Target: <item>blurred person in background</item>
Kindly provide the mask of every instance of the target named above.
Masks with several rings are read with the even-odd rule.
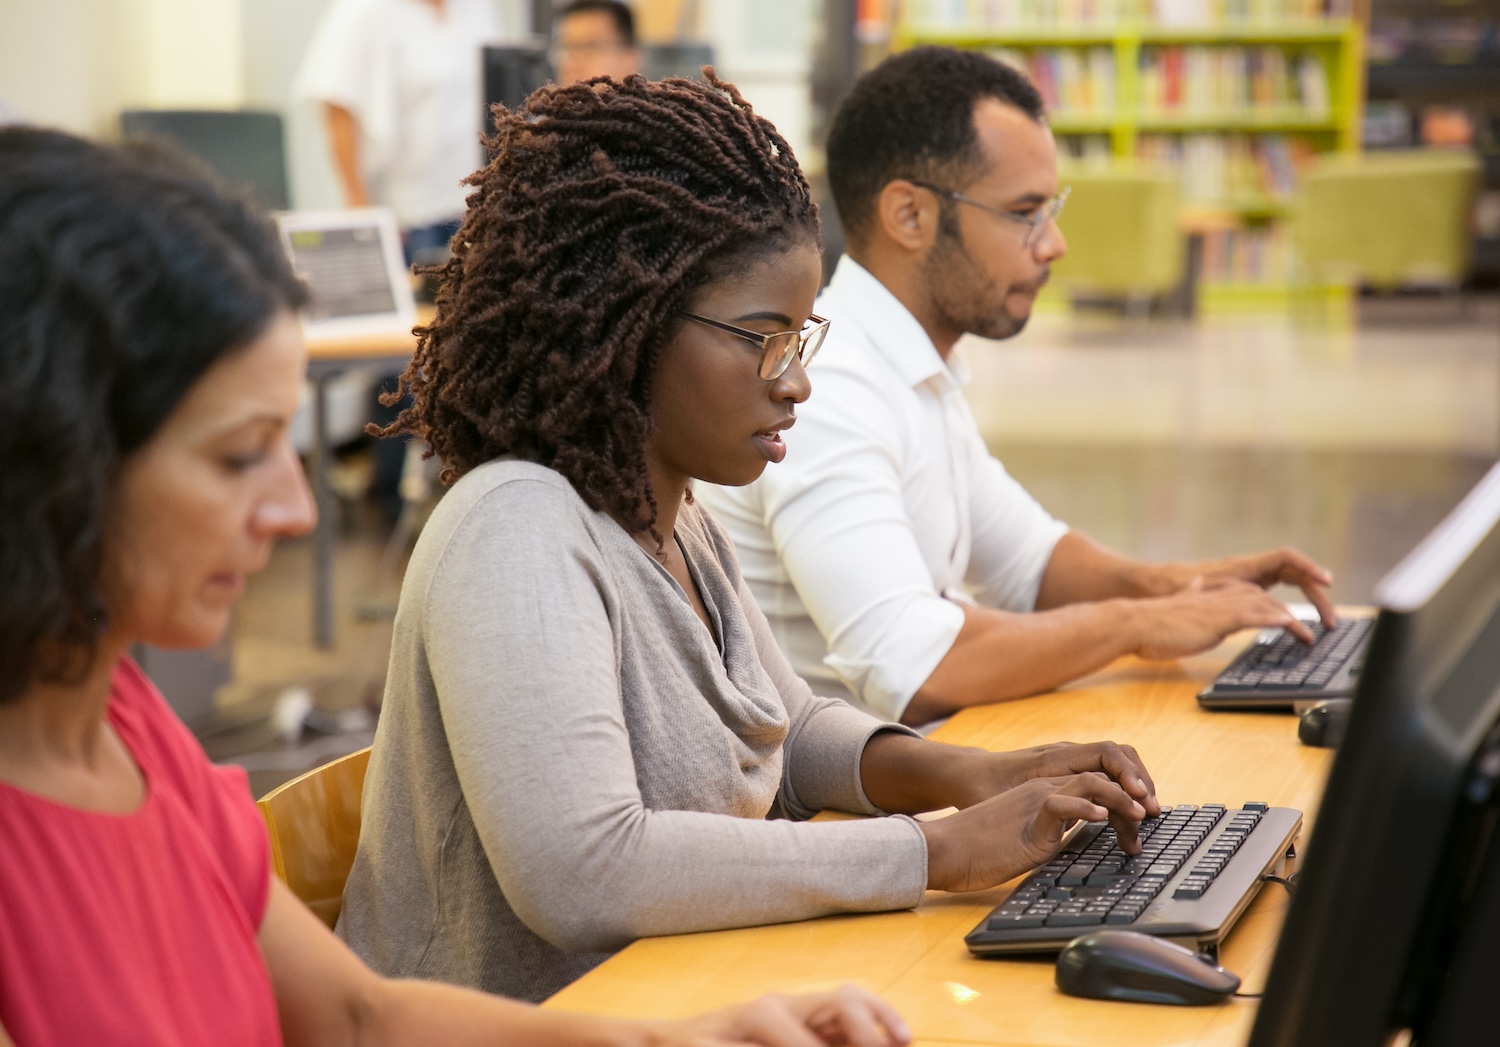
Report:
[[[564,85],[603,76],[619,81],[630,75],[641,72],[641,53],[636,41],[634,18],[628,5],[618,0],[574,0],[561,6],[555,17],[552,52],[557,82]]]
[[[334,167],[347,207],[386,206],[396,213],[407,262],[440,260],[463,215],[465,191],[461,181],[481,165],[482,47],[502,35],[490,0],[333,0],[315,31],[294,86],[295,96],[321,105]],[[401,509],[399,486],[405,455],[405,440],[388,440],[375,443],[370,493],[389,523],[394,523]],[[389,424],[397,409],[379,404],[380,394],[395,388],[394,372],[380,381],[368,416],[379,425]]]

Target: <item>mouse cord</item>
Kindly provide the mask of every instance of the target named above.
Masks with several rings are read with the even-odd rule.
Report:
[[[1297,885],[1296,880],[1299,874],[1294,872],[1290,878],[1285,878],[1268,873],[1261,876],[1261,882],[1272,882],[1277,883],[1285,887],[1289,894],[1295,894]],[[1236,998],[1258,999],[1263,997],[1264,992],[1248,993],[1237,991],[1231,995]]]

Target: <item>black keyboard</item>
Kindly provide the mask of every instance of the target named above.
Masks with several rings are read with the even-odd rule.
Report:
[[[1263,884],[1263,878],[1287,859],[1302,822],[1301,811],[1249,802],[1238,810],[1216,805],[1164,807],[1162,816],[1141,823],[1142,854],[1130,857],[1118,847],[1114,830],[1104,823],[1087,824],[1051,861],[1031,874],[965,938],[970,952],[982,956],[1056,951],[1080,934],[1101,926],[1135,930],[1175,940],[1210,956]]]
[[[1329,698],[1352,696],[1363,661],[1368,638],[1374,619],[1370,617],[1343,618],[1333,629],[1326,629],[1317,621],[1305,622],[1317,638],[1312,645],[1304,644],[1283,629],[1266,630],[1198,695],[1199,704],[1206,708],[1288,708]]]

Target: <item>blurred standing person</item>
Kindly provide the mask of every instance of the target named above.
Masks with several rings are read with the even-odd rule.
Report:
[[[557,82],[564,85],[604,76],[620,82],[629,75],[641,72],[642,56],[636,41],[634,17],[628,5],[618,0],[573,0],[559,8],[554,21],[553,57]]]
[[[480,49],[501,34],[489,0],[334,0],[314,35],[297,78],[296,95],[321,104],[336,172],[348,207],[385,205],[396,213],[408,259],[419,249],[446,246],[464,211],[463,179],[483,162],[477,118],[482,103]]]
[[[481,48],[501,35],[490,0],[332,0],[304,56],[294,90],[297,97],[321,104],[334,166],[347,207],[388,206],[400,225],[407,264],[420,260],[419,253],[444,249],[457,229],[465,207],[463,179],[484,162],[479,136],[482,101]],[[401,510],[400,486],[406,440],[377,441],[369,493],[392,524]],[[398,409],[381,405],[379,395],[396,387],[394,372],[379,382],[368,417],[378,424],[389,425]]]

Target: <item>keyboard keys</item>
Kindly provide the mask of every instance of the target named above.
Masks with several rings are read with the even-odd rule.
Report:
[[[1062,930],[1103,925],[1128,926],[1142,919],[1157,899],[1189,902],[1202,898],[1249,837],[1268,805],[1254,800],[1235,810],[1220,804],[1166,808],[1160,817],[1144,821],[1140,828],[1142,854],[1134,856],[1123,853],[1113,828],[1101,827],[1085,842],[1060,853],[1026,880],[990,916],[984,926],[988,932],[1058,928]]]
[[[1357,672],[1363,653],[1363,644],[1374,620],[1368,617],[1343,620],[1331,631],[1315,621],[1304,622],[1316,637],[1312,645],[1305,645],[1284,631],[1266,635],[1244,652],[1213,681],[1212,691],[1226,693],[1269,691],[1322,690],[1337,677],[1346,663],[1351,663],[1351,671]]]

